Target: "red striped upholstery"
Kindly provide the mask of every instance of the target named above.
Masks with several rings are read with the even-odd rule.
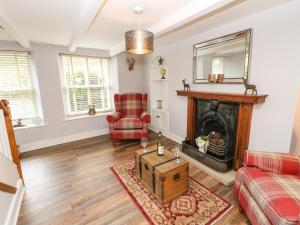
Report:
[[[300,224],[300,178],[297,165],[298,156],[288,154],[259,152],[247,151],[245,156],[244,163],[245,167],[241,168],[237,171],[234,187],[234,191],[241,205],[252,224],[257,225],[262,224],[285,225],[293,225]]]
[[[148,113],[144,111],[141,115],[141,120],[144,122],[148,122],[149,123],[151,121],[151,117],[149,113],[148,115]]]
[[[122,117],[140,117],[140,116],[143,111],[142,98],[142,94],[139,94],[133,93],[131,94],[121,95],[121,113]]]
[[[141,129],[142,127],[142,120],[138,118],[122,118],[120,119],[116,122],[114,124],[114,128],[117,129]]]
[[[107,116],[107,120],[109,125],[110,136],[112,140],[123,139],[139,139],[148,135],[148,124],[151,120],[150,116],[147,112],[147,94],[133,93],[128,93],[120,95],[115,93],[114,97],[116,112],[112,115]]]
[[[276,153],[264,152],[246,151],[244,162],[244,165],[250,167],[256,167],[262,170],[271,172],[276,173],[285,174],[296,175],[300,175],[300,157],[298,156],[286,153]]]
[[[110,123],[113,123],[117,121],[121,118],[121,114],[118,112],[113,113],[112,115],[108,115],[107,117],[107,121]]]

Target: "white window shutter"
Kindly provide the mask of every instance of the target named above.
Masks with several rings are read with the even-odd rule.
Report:
[[[110,110],[109,91],[109,59],[105,58],[85,56],[70,55],[60,54],[61,58],[63,70],[63,90],[65,106],[65,111],[67,114],[67,116],[74,116],[78,115],[87,114],[89,105],[95,105],[96,112],[104,112]]]
[[[22,119],[22,123],[26,125],[31,124],[33,119],[38,117],[38,114],[35,89],[33,84],[32,67],[31,69],[30,57],[28,52],[11,51],[0,51],[0,99],[6,99],[9,101],[12,115],[13,122],[15,123],[17,119]]]

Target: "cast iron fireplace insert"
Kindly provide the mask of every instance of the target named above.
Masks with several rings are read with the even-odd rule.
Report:
[[[235,150],[236,134],[239,109],[239,104],[235,103],[220,101],[196,99],[195,132],[195,137],[204,136],[208,138],[209,144],[206,153],[200,152],[194,140],[185,140],[182,144],[182,149],[185,153],[219,172],[226,172],[232,170]]]

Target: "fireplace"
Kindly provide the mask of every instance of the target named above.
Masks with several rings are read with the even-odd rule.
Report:
[[[265,102],[266,95],[250,95],[221,93],[201,92],[191,91],[177,91],[177,96],[188,96],[187,125],[187,133],[186,138],[182,144],[184,153],[204,164],[219,172],[226,172],[233,169],[237,170],[242,164],[244,153],[248,148],[253,108],[253,104],[260,104]],[[199,149],[194,140],[200,136],[203,136],[209,143],[206,152],[199,151]]]
[[[221,101],[196,99],[195,101],[196,107],[196,114],[194,122],[195,132],[195,137],[203,136],[208,139],[209,144],[205,153],[199,151],[197,146],[194,140],[188,140],[183,142],[183,151],[187,154],[201,162],[220,172],[225,172],[232,169],[235,150],[236,135],[239,109],[239,104]]]

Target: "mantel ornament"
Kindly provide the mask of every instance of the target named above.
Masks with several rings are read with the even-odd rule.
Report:
[[[246,95],[248,91],[248,90],[252,90],[251,96],[252,95],[257,95],[257,92],[256,85],[252,84],[248,84],[248,83],[247,79],[243,78],[243,82],[245,87],[245,91],[244,94]]]
[[[186,80],[184,78],[182,81],[184,89],[185,90],[190,91],[190,86],[187,82],[186,84]]]

